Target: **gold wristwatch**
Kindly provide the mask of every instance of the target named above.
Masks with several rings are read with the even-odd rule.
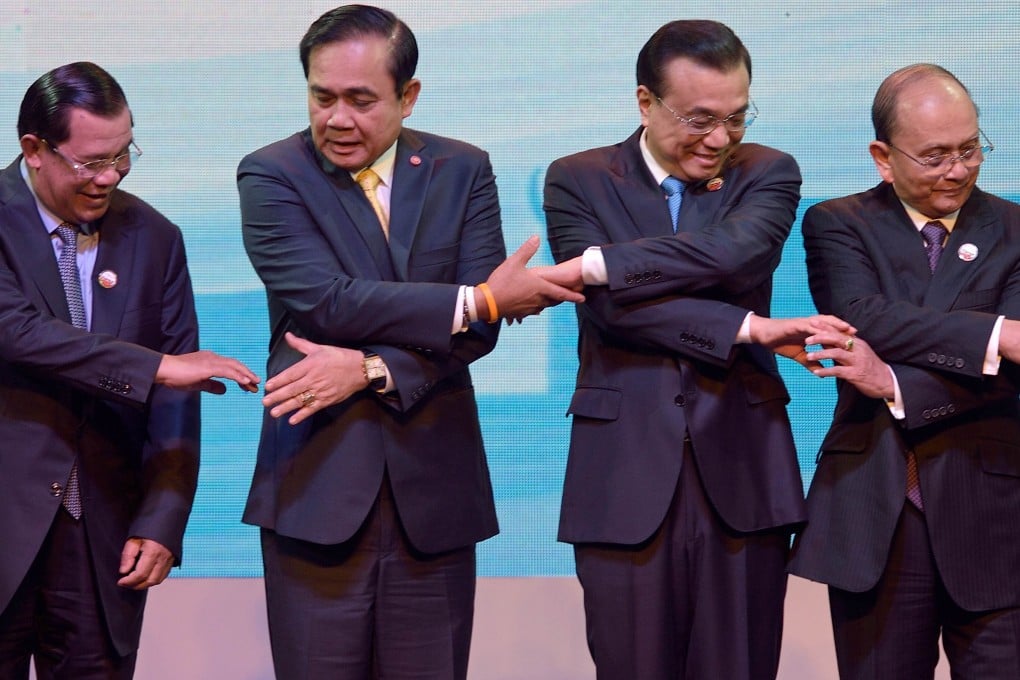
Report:
[[[369,384],[369,388],[376,391],[380,391],[386,387],[387,375],[384,360],[375,353],[367,350],[362,350],[364,355],[363,364],[364,374]]]

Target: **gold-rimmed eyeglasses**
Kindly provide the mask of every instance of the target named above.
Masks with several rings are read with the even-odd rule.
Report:
[[[127,152],[112,158],[96,160],[82,163],[71,159],[44,138],[39,138],[43,143],[69,166],[80,179],[92,179],[111,167],[122,175],[126,174],[130,169],[132,165],[142,155],[142,151],[132,140]]]

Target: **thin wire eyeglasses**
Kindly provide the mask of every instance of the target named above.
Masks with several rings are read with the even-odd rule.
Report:
[[[922,166],[927,172],[944,174],[950,170],[954,164],[958,161],[968,168],[975,168],[983,162],[985,155],[994,150],[995,146],[979,127],[979,135],[984,144],[972,146],[962,150],[958,154],[946,153],[931,154],[921,158],[917,158],[886,141],[887,146]]]
[[[126,174],[143,153],[133,140],[130,143],[130,148],[128,152],[117,156],[113,158],[103,159],[82,163],[75,161],[68,157],[55,146],[43,138],[39,139],[69,166],[80,179],[92,179],[112,167],[121,175]]]
[[[748,101],[749,109],[744,111],[731,114],[725,118],[720,119],[708,114],[689,117],[681,116],[664,102],[661,97],[656,96],[657,101],[678,121],[686,125],[690,133],[696,135],[706,135],[710,133],[721,124],[730,132],[739,132],[751,125],[758,115],[758,110],[752,99]]]

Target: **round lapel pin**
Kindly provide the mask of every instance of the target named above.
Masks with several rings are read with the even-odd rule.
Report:
[[[960,246],[958,250],[958,258],[965,262],[972,262],[978,255],[979,251],[976,245],[971,243],[967,243]]]
[[[706,187],[708,191],[718,191],[723,187],[724,181],[721,177],[716,177],[711,179],[707,182]]]
[[[422,159],[417,155],[412,155],[409,159],[409,163],[413,166],[418,166],[422,164]]]
[[[116,273],[110,270],[104,270],[97,276],[100,286],[107,289],[113,288],[118,283],[118,278]]]

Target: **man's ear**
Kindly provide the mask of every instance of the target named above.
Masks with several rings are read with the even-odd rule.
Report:
[[[37,136],[33,134],[26,134],[19,139],[22,153],[29,167],[36,169],[40,168],[41,162],[40,154],[43,144],[42,140]]]
[[[878,171],[883,180],[888,183],[893,183],[893,173],[889,158],[891,149],[887,143],[876,141],[869,143],[869,150]]]

